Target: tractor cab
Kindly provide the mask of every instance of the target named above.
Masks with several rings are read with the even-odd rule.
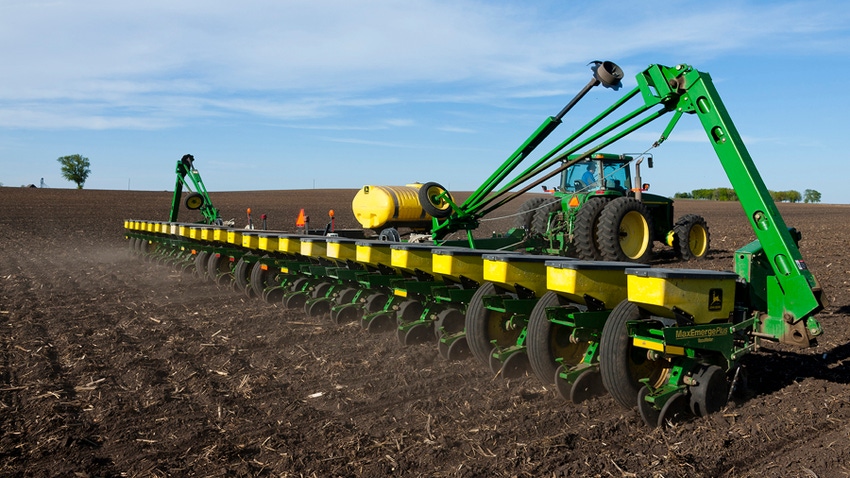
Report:
[[[624,193],[632,188],[632,183],[629,166],[629,162],[634,158],[629,156],[597,153],[588,158],[577,162],[562,172],[560,189],[564,192],[573,193],[583,193],[594,192],[601,189],[616,191]],[[572,161],[575,157],[571,157],[568,161]]]

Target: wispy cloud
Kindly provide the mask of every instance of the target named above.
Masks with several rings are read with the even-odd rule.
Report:
[[[345,110],[371,108],[407,102],[491,102],[496,98],[538,98],[572,92],[589,78],[582,65],[595,58],[635,58],[652,51],[691,57],[705,58],[743,47],[777,51],[808,48],[824,43],[824,37],[846,36],[850,17],[843,2],[722,2],[723,9],[684,8],[699,2],[683,2],[675,8],[653,8],[643,3],[600,1],[591,10],[568,2],[494,3],[472,0],[403,2],[380,0],[363,3],[344,0],[260,0],[239,3],[201,0],[128,2],[55,0],[51,1],[8,1],[0,5],[0,43],[16,47],[0,49],[0,64],[5,65],[0,92],[0,126],[36,128],[166,128],[200,116],[247,115],[274,120],[322,119]],[[400,127],[410,120],[389,120],[386,125]]]

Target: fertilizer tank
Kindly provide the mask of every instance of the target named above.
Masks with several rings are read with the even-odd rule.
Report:
[[[352,207],[354,215],[363,228],[372,229],[379,229],[383,227],[409,227],[415,229],[425,229],[431,226],[431,216],[424,211],[418,199],[418,192],[422,185],[417,183],[404,186],[381,186],[367,185],[362,187],[355,196],[352,202]]]

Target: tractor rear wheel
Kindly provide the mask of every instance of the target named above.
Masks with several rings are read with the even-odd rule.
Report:
[[[493,340],[496,346],[506,346],[515,345],[521,330],[507,328],[509,315],[486,308],[483,300],[485,296],[497,294],[494,284],[488,282],[481,285],[474,294],[468,305],[465,321],[466,334],[469,347],[475,357],[483,364],[489,367],[491,353],[494,347]]]
[[[651,217],[646,206],[638,200],[628,197],[620,197],[609,202],[602,211],[598,219],[597,233],[602,259],[612,261],[647,263],[652,258],[652,237],[653,225]]]
[[[649,350],[633,346],[632,341],[628,334],[627,321],[642,320],[640,309],[634,302],[623,301],[613,309],[603,328],[599,349],[599,361],[601,377],[605,388],[620,405],[628,409],[635,407],[640,389],[645,385],[639,380],[649,378],[649,385],[656,388],[666,378],[669,368],[665,360],[651,360],[648,355]]]
[[[555,199],[538,208],[534,214],[532,222],[531,231],[540,235],[544,235],[549,229],[549,221],[551,214],[556,212],[561,211],[561,203],[560,199]]]
[[[695,214],[687,214],[679,219],[674,226],[674,249],[679,257],[683,260],[701,259],[705,257],[709,249],[710,241],[710,236],[709,229],[704,218]]]
[[[574,242],[576,253],[579,258],[585,260],[601,260],[602,258],[597,237],[597,226],[600,214],[609,201],[607,198],[593,198],[586,201],[580,208],[576,215],[574,233]]]
[[[562,358],[564,366],[568,369],[580,362],[587,348],[587,343],[573,343],[570,339],[573,328],[553,323],[548,318],[546,309],[552,307],[562,307],[569,303],[567,300],[554,292],[550,291],[545,293],[535,305],[529,317],[526,343],[530,366],[534,373],[543,384],[552,384],[559,364],[556,359]]]
[[[530,232],[532,229],[532,225],[536,210],[544,203],[546,199],[542,197],[535,197],[528,200],[521,205],[516,214],[517,218],[516,217],[515,227],[523,229]]]

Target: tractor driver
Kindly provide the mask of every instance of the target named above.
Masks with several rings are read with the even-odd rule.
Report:
[[[595,174],[596,168],[596,164],[592,162],[587,166],[586,172],[582,176],[582,180],[588,187],[596,185],[597,180]]]

